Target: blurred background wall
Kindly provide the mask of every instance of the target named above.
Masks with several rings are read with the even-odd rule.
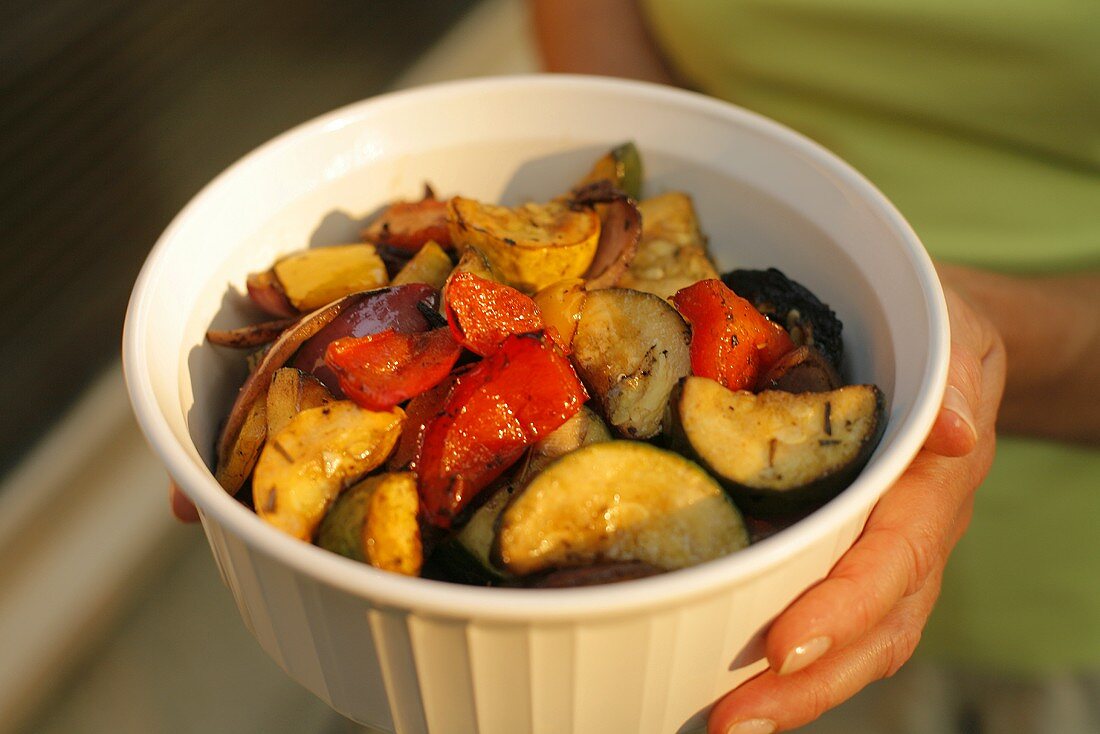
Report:
[[[277,133],[333,108],[383,91],[450,78],[535,70],[522,0],[259,0],[162,2],[158,0],[7,0],[0,8],[0,358],[7,368],[0,386],[0,673],[0,733],[319,732],[347,731],[349,725],[284,676],[249,637],[218,578],[200,529],[179,527],[168,516],[164,474],[131,419],[118,362],[123,315],[130,288],[149,248],[177,210],[221,169]]]

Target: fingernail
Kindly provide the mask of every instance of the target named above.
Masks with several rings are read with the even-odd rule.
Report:
[[[795,647],[788,653],[779,671],[779,675],[788,675],[803,669],[821,657],[831,647],[832,641],[829,636],[819,636]]]
[[[945,391],[943,402],[943,408],[955,414],[969,429],[974,439],[977,440],[978,435],[973,416],[969,405],[962,393],[956,386],[948,385]]]
[[[726,734],[772,734],[776,729],[776,723],[768,719],[757,718],[733,723],[726,731]]]

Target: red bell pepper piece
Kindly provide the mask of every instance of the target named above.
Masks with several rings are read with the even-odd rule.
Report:
[[[453,372],[437,385],[410,400],[405,408],[406,420],[401,436],[393,453],[387,461],[386,468],[390,472],[407,471],[416,472],[423,438],[428,426],[443,413],[445,404],[457,380],[457,376]]]
[[[462,272],[454,275],[446,287],[446,315],[455,339],[472,352],[482,356],[492,354],[508,336],[516,334],[544,331],[544,323],[540,312],[534,300],[514,288],[487,280],[471,273]]]
[[[347,397],[366,409],[384,411],[435,386],[447,377],[462,351],[461,346],[454,341],[448,329],[441,327],[430,331],[417,333],[401,333],[391,329],[363,337],[345,337],[331,342],[325,353],[325,362],[337,375],[341,389]]]
[[[750,389],[757,384],[759,377],[795,346],[785,330],[765,317],[748,301],[738,296],[719,280],[710,279],[698,282],[677,292],[672,299],[674,305],[691,325],[692,333],[690,351],[693,374],[713,379],[732,390]]]
[[[509,336],[495,353],[460,374],[440,414],[425,430],[417,465],[422,510],[430,524],[444,528],[449,527],[453,519],[483,489],[499,476],[522,455],[525,447],[556,429],[579,410],[588,396],[567,359],[543,335],[526,334]]]
[[[377,245],[386,245],[410,253],[415,253],[426,243],[433,240],[446,250],[453,245],[447,223],[447,202],[435,199],[429,189],[424,199],[416,202],[400,201],[389,205],[361,234],[365,240]]]

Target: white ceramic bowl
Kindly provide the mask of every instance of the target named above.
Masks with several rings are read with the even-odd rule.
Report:
[[[376,98],[333,112],[284,134],[232,166],[191,201],[156,244],[135,286],[125,327],[124,364],[134,410],[151,444],[198,509],[219,569],[251,633],[290,676],[354,721],[405,734],[548,734],[667,733],[697,729],[714,700],[762,668],[760,632],[791,600],[824,575],[858,535],[872,506],[916,454],[932,423],[945,385],[948,333],[945,304],[931,262],[909,226],[885,198],[855,171],[821,147],[765,118],[700,95],[652,85],[586,77],[534,76],[451,83]],[[439,192],[512,202],[557,195],[611,144],[634,139],[644,155],[648,193],[678,188],[691,192],[720,266],[776,266],[807,285],[836,310],[844,323],[849,377],[877,383],[888,395],[888,425],[880,446],[856,482],[836,499],[797,525],[734,555],[684,571],[613,586],[565,590],[509,590],[466,587],[387,574],[284,536],[225,494],[208,471],[216,429],[244,375],[240,357],[204,345],[206,328],[244,323],[249,311],[242,294],[245,275],[293,248],[353,239],[356,220],[396,196],[415,197],[427,178]]]

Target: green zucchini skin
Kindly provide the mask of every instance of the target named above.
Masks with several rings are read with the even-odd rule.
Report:
[[[747,546],[749,538],[743,519],[720,485],[699,466],[678,454],[636,441],[619,440],[587,446],[558,459],[515,495],[500,517],[493,560],[520,577],[570,567],[637,561],[662,570],[682,568],[718,558]]]
[[[693,376],[681,382],[673,401],[672,440],[679,450],[695,459],[720,481],[743,512],[751,516],[767,518],[783,517],[810,511],[843,491],[863,469],[881,438],[885,425],[884,394],[874,385],[853,385],[826,392],[794,394],[771,390],[756,394],[730,391],[712,380]]]

